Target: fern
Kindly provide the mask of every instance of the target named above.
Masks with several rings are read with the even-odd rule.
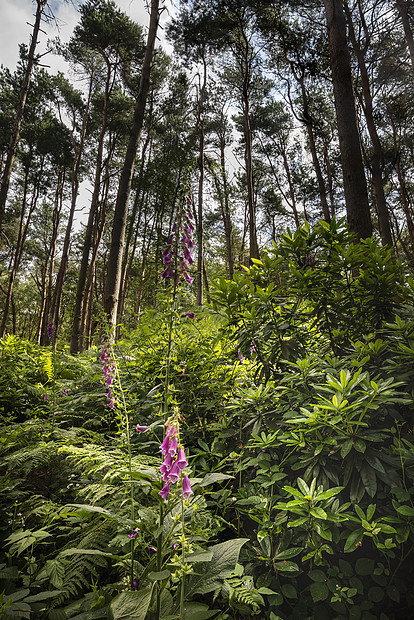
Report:
[[[43,369],[46,373],[49,381],[54,383],[55,376],[52,358],[50,354],[46,354],[43,358]]]

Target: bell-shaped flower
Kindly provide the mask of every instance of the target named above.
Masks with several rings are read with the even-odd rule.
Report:
[[[178,439],[176,435],[172,436],[174,437],[171,437],[169,446],[168,451],[171,456],[173,456],[176,454],[178,446]]]
[[[183,447],[180,447],[178,451],[177,458],[175,462],[177,465],[180,471],[184,469],[188,464],[186,459],[185,454]]]
[[[170,443],[171,441],[169,436],[167,435],[166,435],[160,447],[161,452],[165,457],[168,453],[169,454]]]
[[[180,475],[180,468],[177,462],[178,461],[175,461],[172,466],[171,470],[169,471],[167,475],[168,479],[171,483],[171,484],[175,484],[179,479]]]
[[[167,428],[166,432],[166,436],[171,437],[177,434],[178,430],[174,425],[169,425]]]
[[[139,432],[146,432],[144,431],[148,430],[148,426],[144,426],[138,425],[136,427],[136,431]]]
[[[170,492],[170,483],[168,480],[162,489],[159,493],[161,497],[165,500],[166,500]]]
[[[182,485],[182,491],[183,491],[182,495],[184,500],[187,500],[193,493],[191,486],[190,481],[186,473],[183,478]]]

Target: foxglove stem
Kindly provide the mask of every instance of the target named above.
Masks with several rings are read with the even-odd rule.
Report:
[[[122,419],[125,430],[125,437],[127,449],[128,463],[129,489],[130,509],[130,516],[132,523],[135,519],[134,500],[134,490],[132,468],[132,459],[131,440],[127,408],[124,391],[122,387],[117,359],[114,353],[109,337],[107,337],[101,356],[101,360],[104,364],[107,360],[107,346],[109,349],[109,355],[111,363],[111,371],[116,379],[116,384],[118,388],[121,399],[121,406],[123,413]],[[130,545],[131,561],[130,572],[131,589],[134,589],[134,538],[130,538]],[[110,388],[111,398],[112,408],[114,408],[115,401],[112,395],[112,391]]]

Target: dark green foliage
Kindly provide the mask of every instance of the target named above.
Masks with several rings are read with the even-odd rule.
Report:
[[[185,307],[177,308],[171,349],[168,406],[180,409],[182,438],[189,453],[194,495],[183,512],[189,540],[185,597],[188,617],[292,619],[317,618],[401,620],[412,616],[414,604],[410,579],[413,556],[414,443],[412,434],[414,406],[414,320],[411,279],[405,279],[405,266],[372,241],[354,244],[343,225],[334,221],[285,235],[271,251],[232,281],[219,280],[214,295],[214,314],[204,311],[188,316]],[[132,434],[130,472],[122,414],[108,410],[97,349],[76,358],[12,338],[2,341],[2,377],[9,394],[1,435],[2,455],[1,533],[4,547],[0,577],[5,596],[0,603],[5,619],[19,603],[22,614],[37,613],[39,618],[114,617],[130,614],[153,620],[156,585],[162,583],[162,619],[178,615],[174,598],[180,595],[179,560],[173,551],[181,533],[175,529],[180,508],[169,509],[160,529],[158,507],[158,448],[164,431],[158,414],[162,410],[168,340],[168,303],[159,296],[159,311],[143,315],[137,328],[117,342],[116,357],[131,430],[136,423],[150,425],[150,432]],[[134,572],[139,578],[139,593],[131,592],[129,573],[131,543],[126,534],[134,531]],[[162,537],[165,560],[160,571],[156,570],[156,557],[150,553]],[[130,512],[129,484],[133,484],[134,521]],[[44,391],[55,394],[55,404],[43,400]]]

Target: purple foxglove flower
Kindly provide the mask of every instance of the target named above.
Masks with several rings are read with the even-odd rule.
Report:
[[[164,500],[166,500],[170,492],[170,480],[169,482],[168,480],[162,489],[159,493]]]
[[[174,425],[171,425],[167,427],[166,436],[171,437],[177,434],[178,430]]]
[[[183,491],[182,495],[185,501],[186,500],[187,500],[193,492],[191,488],[190,480],[189,479],[186,473],[183,478],[182,485],[182,491]]]
[[[180,468],[177,462],[178,461],[175,461],[172,466],[171,470],[168,472],[167,477],[171,484],[175,484],[179,479],[180,475]]]
[[[188,273],[184,273],[185,280],[186,280],[188,284],[192,284],[193,283],[193,279]]]
[[[46,402],[48,400],[48,396],[47,391],[44,396],[44,401]]]
[[[184,247],[183,250],[185,260],[191,265],[194,262],[191,256],[189,249],[186,247]]]
[[[168,481],[168,474],[171,469],[173,462],[173,458],[171,455],[167,455],[164,461],[160,467],[159,470],[163,476],[162,476],[164,481]]]
[[[155,547],[151,546],[148,549],[149,553],[153,554],[157,553],[157,549]]]
[[[138,585],[139,583],[137,578],[134,578],[133,581],[133,587],[134,591],[137,591],[138,589]]]
[[[47,326],[47,334],[49,343],[51,342],[54,335],[56,329],[53,323],[49,322]]]
[[[142,433],[140,432],[145,432],[150,427],[146,426],[137,425],[136,427],[136,431]]]
[[[176,435],[175,435],[171,438],[169,448],[168,450],[170,455],[173,456],[176,454],[178,446],[178,439]]]
[[[244,359],[241,353],[240,349],[238,349],[238,356],[241,363],[245,362],[244,361]]]
[[[186,315],[188,318],[193,319],[195,318],[195,314],[191,312],[187,312]]]
[[[160,447],[161,453],[162,451],[163,456],[165,456],[169,453],[170,441],[170,437],[167,435],[166,435]]]
[[[108,406],[110,409],[114,409],[115,405],[115,399],[112,397],[109,402],[108,405]]]
[[[175,462],[176,463],[179,470],[183,470],[188,464],[186,459],[185,454],[183,447],[180,447],[178,451],[177,458]]]
[[[107,380],[106,378],[105,386],[109,387],[113,382],[113,378],[110,376],[108,376]]]

